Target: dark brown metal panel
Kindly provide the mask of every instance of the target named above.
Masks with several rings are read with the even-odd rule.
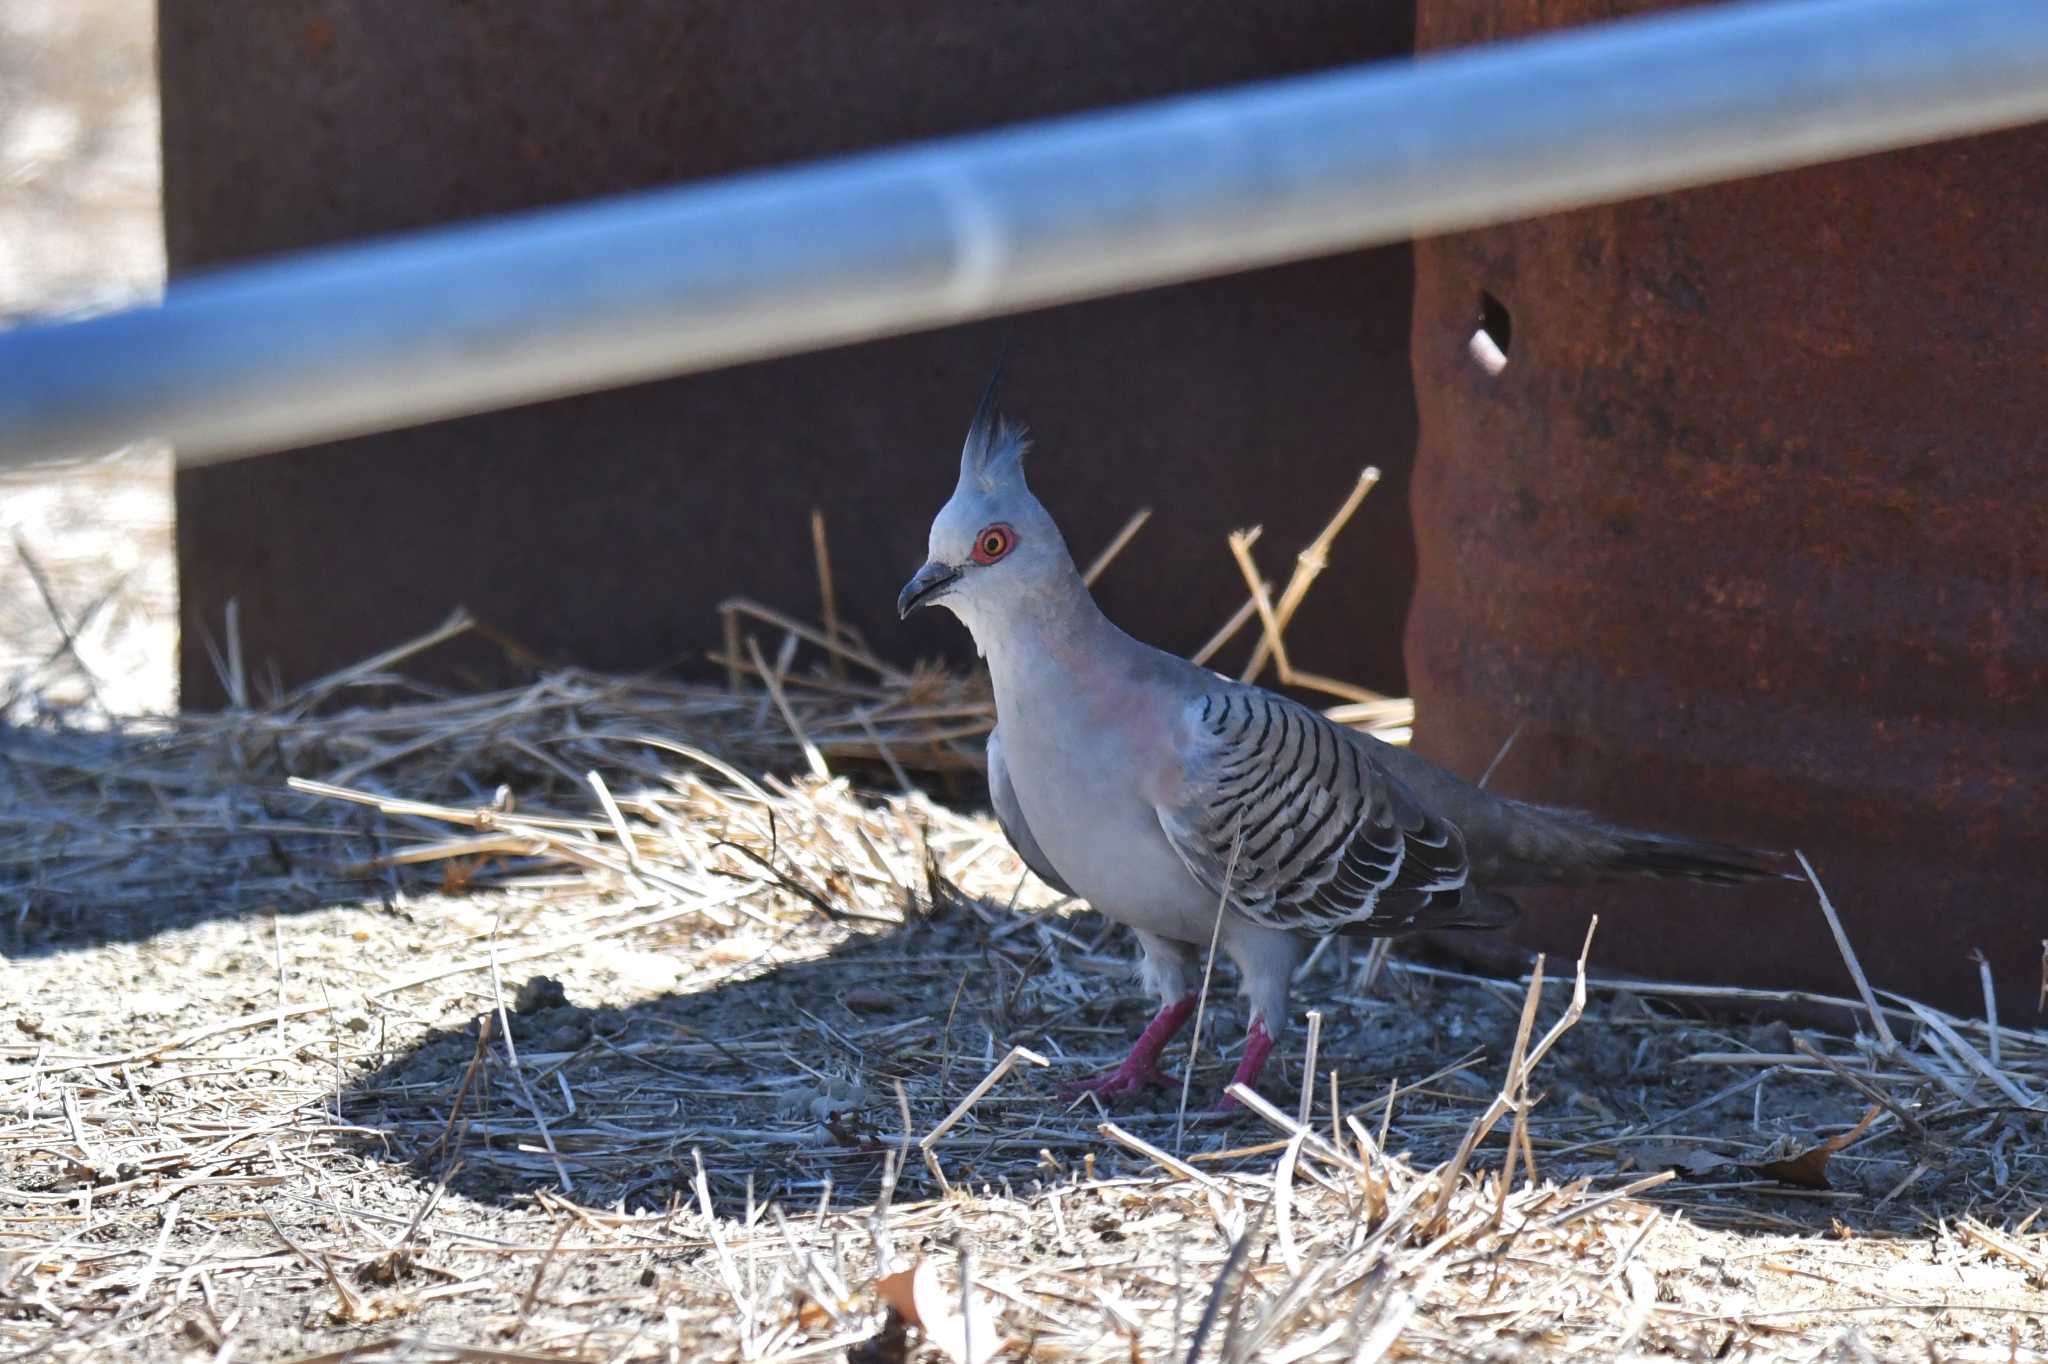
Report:
[[[2008,1010],[2033,1019],[2048,901],[2048,446],[2041,358],[2048,340],[2048,132],[2004,134],[1570,214],[1419,244],[1413,352],[1422,431],[1415,495],[1420,580],[1407,638],[1423,751],[1477,773],[1519,724],[1523,732],[1495,781],[1513,795],[1592,808],[1640,824],[1809,851],[1875,983],[1973,1010],[1981,1001],[1972,949],[1988,954]],[[1610,970],[1843,991],[1848,977],[1809,893],[1789,888],[1726,892],[1629,888],[1531,900],[1524,940],[1560,952],[1577,947],[1587,909],[1603,911],[1598,962]],[[1423,47],[1608,16],[1612,4],[1522,0],[1479,22],[1474,7],[1421,6]],[[1473,361],[1466,344],[1487,307],[1508,320],[1508,366],[1495,377]]]
[[[1231,526],[1262,520],[1277,574],[1370,461],[1392,475],[1342,543],[1291,637],[1305,666],[1399,687],[1399,632],[1413,566],[1403,503],[1414,421],[1406,357],[1409,257],[1402,247],[639,387],[183,473],[177,479],[185,705],[222,700],[206,648],[234,598],[251,667],[293,683],[435,624],[458,602],[544,655],[612,669],[697,663],[716,639],[715,603],[741,591],[808,615],[817,608],[807,516],[827,508],[842,613],[891,655],[967,651],[964,633],[928,622],[895,623],[892,602],[950,485],[963,427],[1006,330],[1010,334],[1012,406],[1039,434],[1036,481],[1084,557],[1142,503],[1159,515],[1102,587],[1111,614],[1163,646],[1194,648],[1243,598],[1222,537]],[[1406,52],[1411,21],[1406,1],[1052,0],[1026,5],[806,0],[493,0],[214,0],[161,6],[167,234],[173,274],[303,247]],[[444,674],[483,681],[494,653],[436,655]]]

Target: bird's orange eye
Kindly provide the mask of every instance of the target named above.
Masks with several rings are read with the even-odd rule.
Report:
[[[993,564],[1006,555],[1014,546],[1016,537],[1011,528],[1005,523],[997,523],[986,527],[978,533],[972,552],[973,560],[984,565]]]

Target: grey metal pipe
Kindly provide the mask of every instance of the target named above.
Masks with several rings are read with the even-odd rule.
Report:
[[[188,464],[610,386],[1980,131],[2048,117],[2048,0],[1769,0],[1628,21],[1401,62],[1245,87],[307,255],[176,283],[162,305],[0,335],[0,465],[101,452],[138,437],[168,436]]]

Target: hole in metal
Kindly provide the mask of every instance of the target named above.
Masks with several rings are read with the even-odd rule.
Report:
[[[1512,318],[1506,306],[1490,292],[1482,291],[1479,302],[1479,325],[1469,338],[1467,348],[1474,361],[1491,376],[1497,376],[1507,367],[1512,336]]]

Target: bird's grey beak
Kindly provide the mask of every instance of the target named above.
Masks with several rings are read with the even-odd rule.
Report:
[[[905,618],[914,610],[942,596],[947,587],[962,575],[959,569],[936,562],[927,562],[910,580],[899,595],[898,603],[899,619]]]

